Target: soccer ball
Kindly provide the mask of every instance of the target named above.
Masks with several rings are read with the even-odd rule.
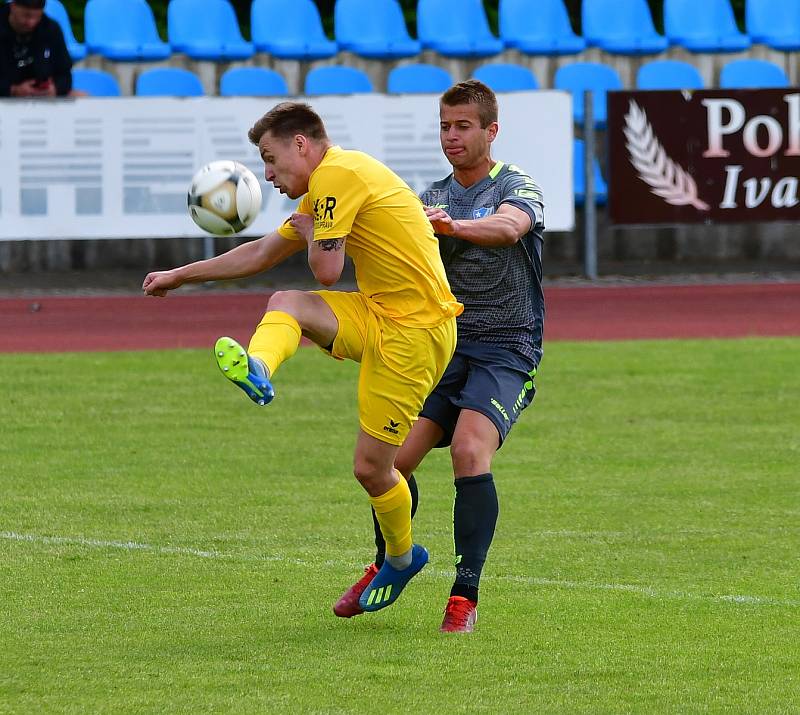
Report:
[[[260,185],[255,175],[245,166],[239,162],[228,160],[212,161],[202,167],[193,177],[188,194],[188,206],[190,214],[195,223],[207,232],[217,235],[229,235],[237,233],[248,227],[256,218],[261,208],[262,196]]]

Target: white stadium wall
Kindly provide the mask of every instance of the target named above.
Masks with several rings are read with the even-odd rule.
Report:
[[[50,102],[14,100],[2,102],[0,129],[0,240],[197,237],[203,235],[189,218],[185,197],[193,173],[204,163],[218,159],[237,159],[252,169],[261,180],[265,200],[260,217],[243,235],[258,236],[279,226],[296,204],[264,183],[262,164],[255,148],[247,142],[247,130],[276,100],[260,98],[91,98]],[[437,95],[369,95],[318,97],[310,101],[324,118],[332,140],[346,148],[363,150],[386,163],[418,191],[451,171],[439,148]],[[494,158],[520,166],[537,181],[544,191],[547,229],[566,232],[574,228],[571,97],[560,91],[539,91],[499,95],[501,130],[494,148]]]

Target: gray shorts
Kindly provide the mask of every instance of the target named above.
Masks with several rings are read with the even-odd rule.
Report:
[[[425,402],[420,415],[437,423],[444,431],[444,437],[436,447],[445,447],[450,445],[461,409],[469,409],[485,415],[497,428],[501,445],[522,410],[532,402],[535,394],[534,376],[537,367],[533,360],[499,346],[483,343],[459,342],[453,357],[440,381]]]

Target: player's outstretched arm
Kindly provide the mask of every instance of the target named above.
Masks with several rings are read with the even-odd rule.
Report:
[[[435,232],[439,234],[456,237],[482,246],[495,247],[513,245],[531,229],[531,219],[524,211],[508,204],[502,204],[495,214],[474,220],[455,220],[441,208],[425,207],[426,214]]]
[[[219,256],[185,265],[171,270],[148,273],[141,288],[146,295],[165,297],[169,291],[189,283],[241,278],[257,274],[277,265],[290,256],[304,249],[303,242],[284,239],[277,231],[253,241],[240,245]]]

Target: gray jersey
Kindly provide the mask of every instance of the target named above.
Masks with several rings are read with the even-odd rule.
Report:
[[[498,162],[486,178],[468,188],[461,186],[452,175],[431,185],[420,195],[424,205],[442,207],[455,220],[479,219],[491,215],[503,204],[510,204],[527,213],[531,221],[531,231],[513,246],[483,247],[457,238],[438,235],[442,257],[452,291],[466,309],[457,319],[459,341],[499,344],[533,359],[538,364],[542,354],[544,307],[541,255],[544,225],[542,192],[532,179],[517,167]]]

